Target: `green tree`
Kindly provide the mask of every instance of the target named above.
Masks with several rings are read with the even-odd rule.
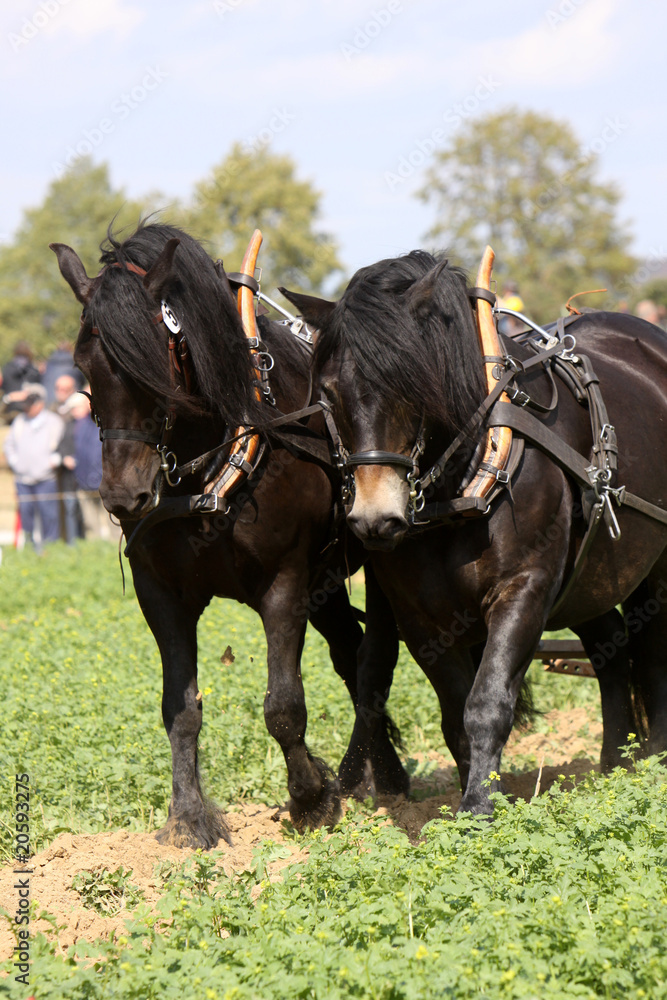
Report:
[[[497,254],[495,272],[500,288],[504,279],[517,281],[528,315],[542,323],[562,313],[565,301],[574,293],[591,289],[608,288],[608,294],[579,299],[582,304],[614,308],[617,297],[614,289],[624,283],[637,266],[629,252],[630,234],[615,218],[621,194],[614,184],[597,181],[598,154],[583,149],[568,124],[531,111],[510,108],[472,120],[461,126],[446,148],[439,152],[417,197],[435,204],[436,221],[426,238],[450,247],[470,268],[476,265],[487,242]]]
[[[655,277],[641,284],[635,282],[631,290],[630,305],[633,310],[641,300],[651,300],[658,306],[667,308],[667,278],[663,277]],[[639,274],[643,271],[641,268]]]
[[[13,344],[20,339],[28,341],[38,357],[47,357],[59,342],[75,340],[77,332],[76,309],[71,292],[61,277],[54,254],[48,249],[49,242],[64,242],[75,248],[91,274],[96,274],[100,243],[112,221],[116,232],[126,226],[135,227],[142,215],[142,206],[127,199],[123,191],[112,188],[106,164],[95,166],[89,158],[80,158],[63,176],[52,183],[42,204],[26,211],[13,241],[0,249],[0,361],[5,362],[12,352]]]
[[[192,206],[184,215],[184,224],[195,236],[209,241],[212,255],[222,257],[228,271],[238,270],[253,230],[258,227],[265,236],[258,263],[262,268],[262,288],[272,298],[279,283],[306,291],[320,292],[323,280],[342,268],[337,255],[337,246],[331,237],[316,229],[320,197],[309,181],[297,180],[295,164],[290,157],[272,154],[265,148],[249,151],[237,143],[221,163],[213,169],[210,176],[196,185]]]

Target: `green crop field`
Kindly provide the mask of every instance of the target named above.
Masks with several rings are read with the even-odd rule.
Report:
[[[127,910],[126,932],[92,942],[81,941],[64,956],[41,934],[31,944],[30,991],[15,983],[11,961],[5,964],[0,994],[18,998],[253,998],[422,998],[667,997],[667,786],[660,762],[628,760],[629,769],[587,778],[572,791],[561,781],[540,798],[514,804],[498,795],[494,823],[447,817],[430,822],[415,845],[402,830],[373,816],[370,806],[352,806],[336,830],[298,835],[288,829],[286,845],[263,844],[245,871],[227,875],[217,863],[224,852],[184,853],[182,861],[161,865],[155,874],[161,893],[157,907],[147,906],[128,869],[80,874],[76,886],[85,905],[98,908],[112,893],[122,892]],[[170,755],[160,716],[161,672],[157,652],[131,591],[123,596],[117,557],[111,546],[91,543],[71,549],[54,545],[43,557],[6,550],[0,570],[0,755],[4,785],[0,832],[3,865],[11,865],[14,830],[14,775],[30,773],[31,848],[39,852],[63,832],[150,831],[164,823],[170,791]],[[205,700],[200,762],[206,789],[226,809],[242,802],[283,803],[287,797],[283,758],[264,728],[265,641],[255,614],[230,602],[215,602],[200,625],[200,684]],[[319,638],[309,632],[303,658],[311,749],[335,765],[344,752],[352,721],[351,706]],[[403,650],[389,707],[406,743],[409,770],[428,778],[428,753],[444,753],[435,696],[415,665]],[[597,703],[595,682],[544,676],[536,669],[536,703],[542,711]],[[297,844],[306,850],[269,880],[266,867]],[[229,666],[219,660],[228,645],[236,658]]]

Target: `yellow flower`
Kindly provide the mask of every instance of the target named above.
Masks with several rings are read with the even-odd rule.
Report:
[[[418,960],[425,958],[429,953],[427,948],[422,944],[420,944],[415,954],[415,958]]]

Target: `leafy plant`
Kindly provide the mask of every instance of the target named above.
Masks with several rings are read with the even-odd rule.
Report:
[[[82,871],[73,878],[71,887],[78,892],[85,906],[105,916],[115,915],[123,909],[130,909],[136,906],[144,897],[144,893],[129,881],[133,870],[120,867],[111,872],[105,869],[97,872]]]

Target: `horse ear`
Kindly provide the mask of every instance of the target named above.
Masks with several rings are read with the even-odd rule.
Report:
[[[282,287],[278,287],[281,294],[297,307],[299,312],[308,324],[319,330],[327,323],[337,303],[316,297],[290,291]]]
[[[56,254],[60,271],[63,277],[70,286],[79,302],[86,306],[92,297],[95,286],[95,281],[87,276],[84,265],[74,250],[66,245],[58,243],[50,243],[49,248]]]
[[[416,282],[406,291],[405,296],[408,303],[413,310],[423,312],[428,312],[431,306],[433,295],[441,275],[448,265],[448,261],[446,258],[429,271],[429,272]]]
[[[214,268],[219,278],[231,296],[233,296],[233,292],[226,273],[222,259],[218,259],[214,264]]]
[[[180,242],[180,238],[173,238],[168,241],[157,259],[143,278],[144,287],[153,298],[157,300],[162,297],[162,292],[174,275],[173,261],[176,250]]]

